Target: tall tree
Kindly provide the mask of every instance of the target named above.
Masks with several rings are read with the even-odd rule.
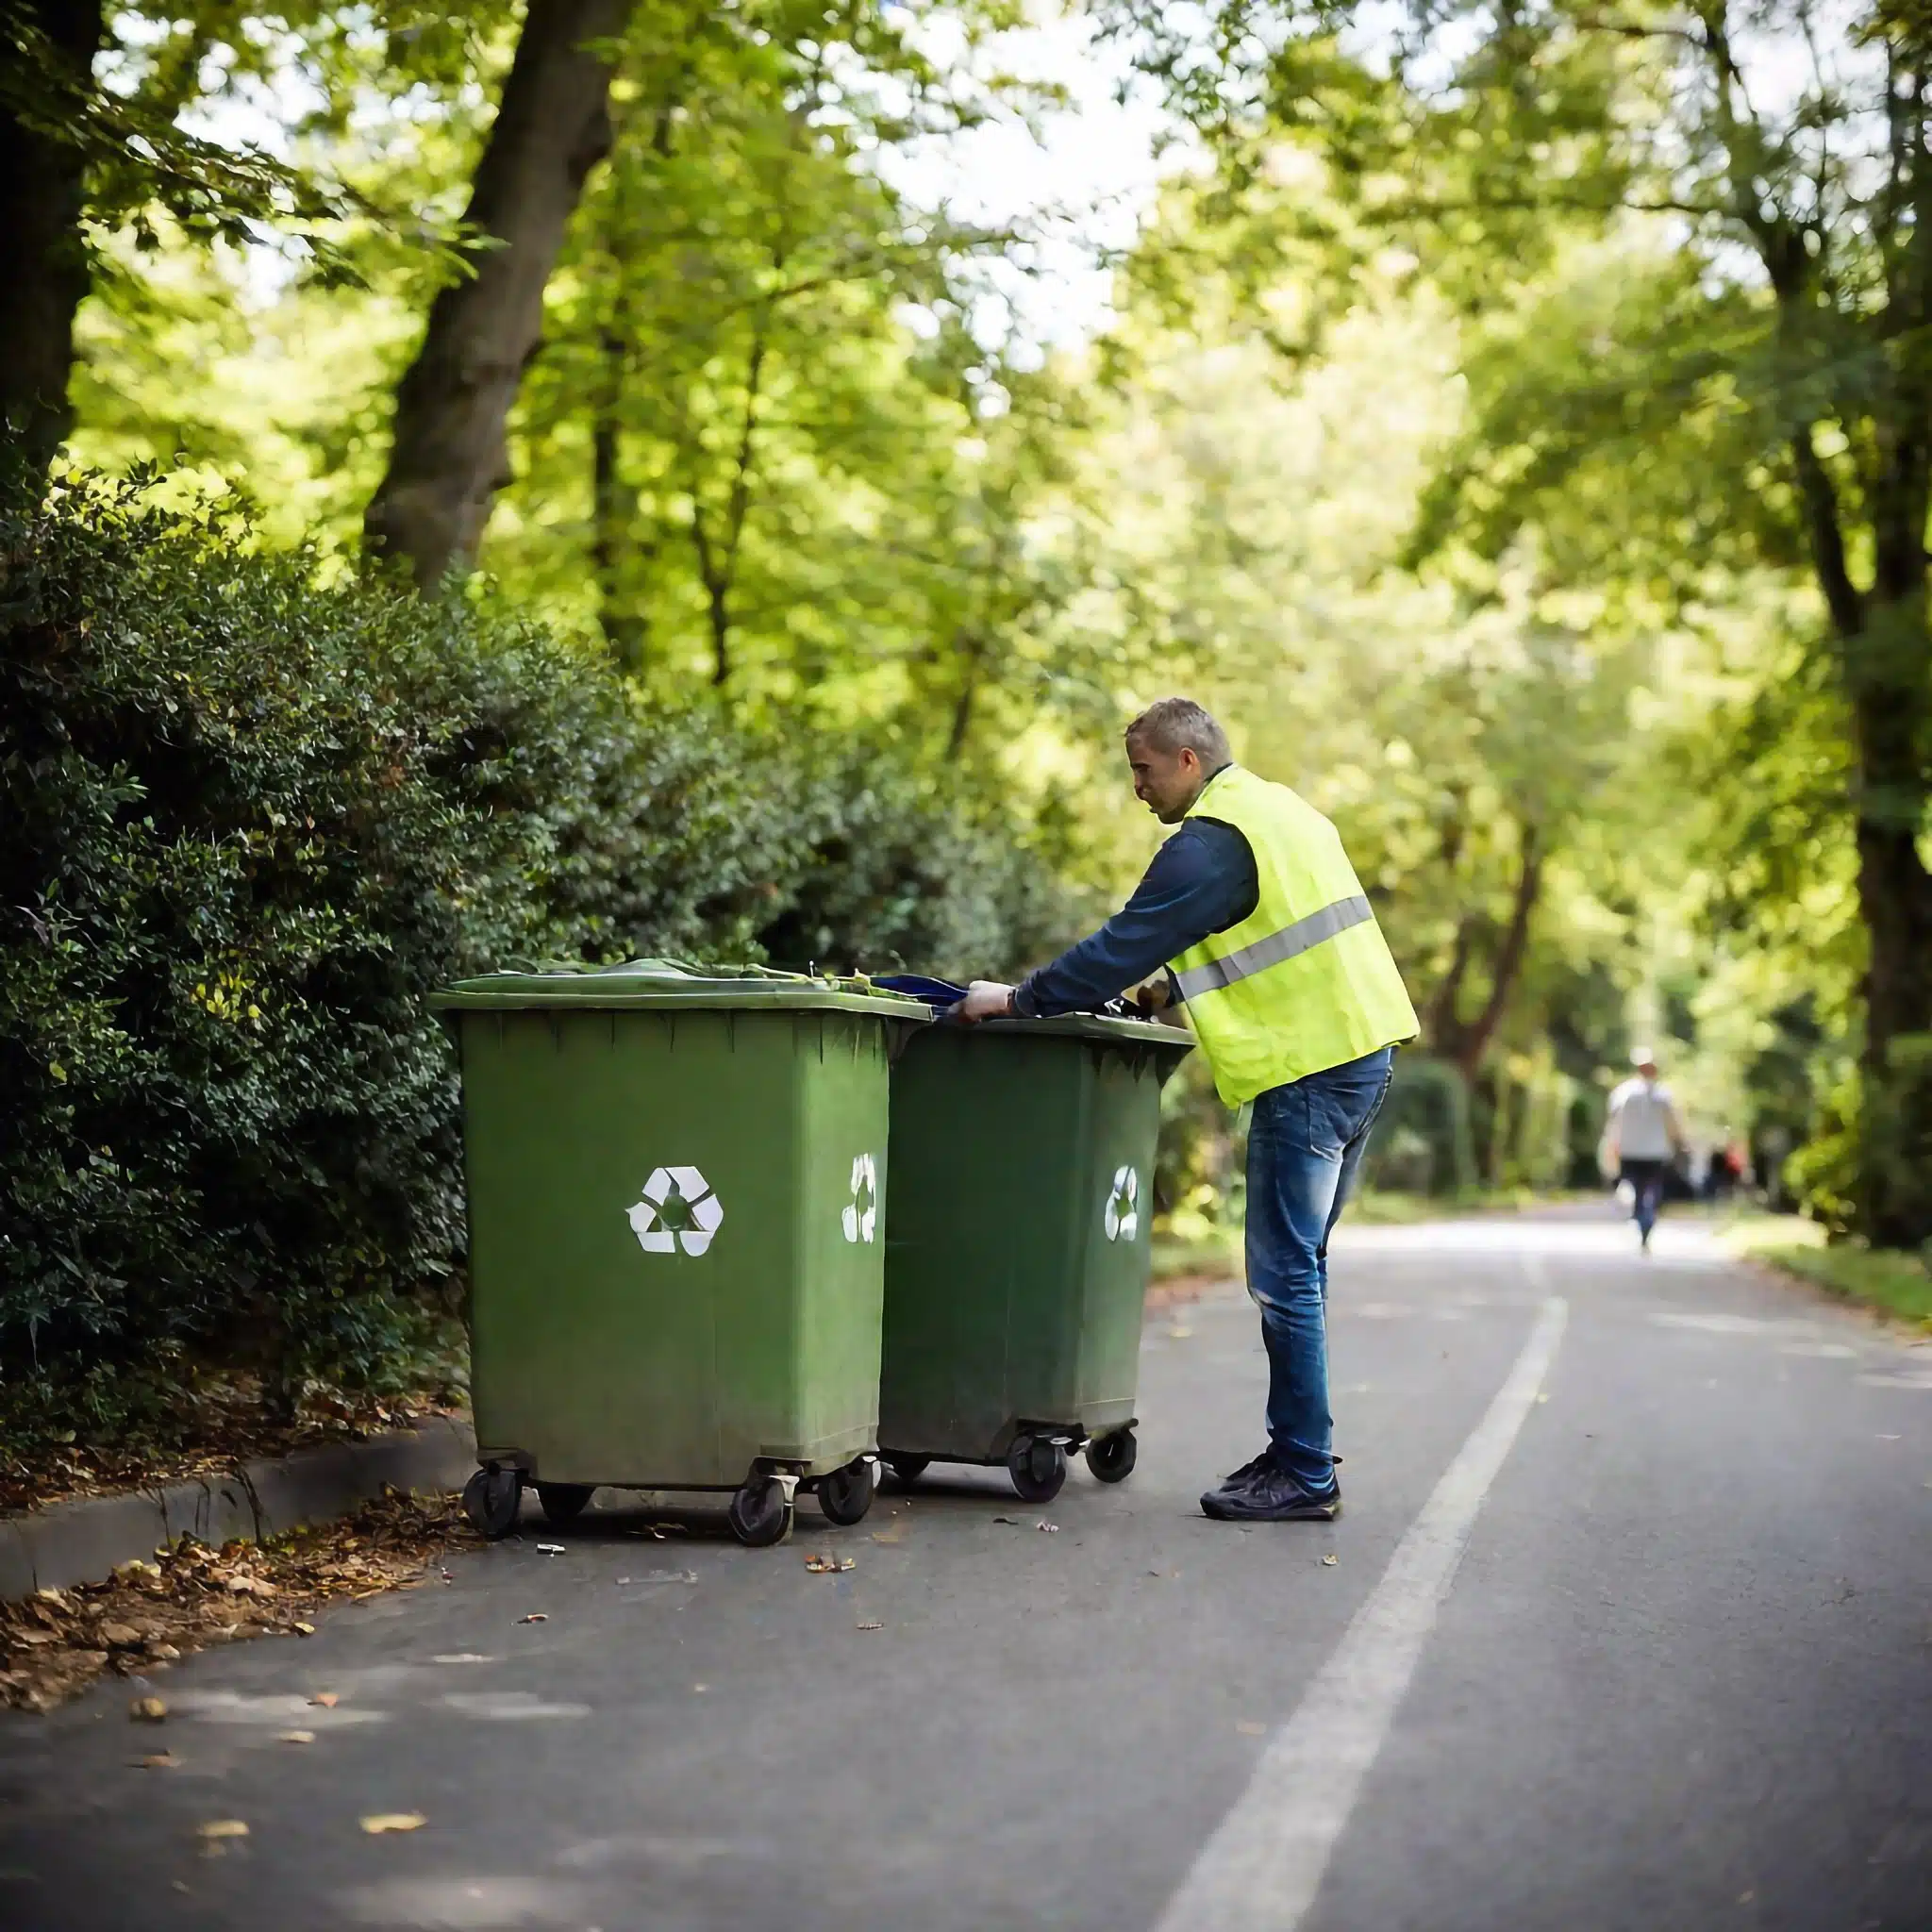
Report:
[[[1271,140],[1313,139],[1355,189],[1357,219],[1439,266],[1460,255],[1464,289],[1491,282],[1505,247],[1518,271],[1549,265],[1580,225],[1632,237],[1632,224],[1669,222],[1666,244],[1610,283],[1559,275],[1501,329],[1510,341],[1473,369],[1474,412],[1433,504],[1429,530],[1503,554],[1531,530],[1599,563],[1641,523],[1649,569],[1695,575],[1702,532],[1807,558],[1849,724],[1851,796],[1864,929],[1865,1228],[1875,1240],[1911,1245],[1932,1236],[1932,639],[1926,542],[1932,483],[1932,28],[1920,7],[1887,0],[1829,19],[1808,0],[1649,0],[1607,9],[1589,0],[1495,9],[1470,1],[1423,8],[1381,37],[1393,75],[1340,58],[1334,33],[1358,10],[1347,5],[1300,12],[1267,0],[1237,0],[1215,15],[1218,42],[1245,81],[1209,99],[1170,39],[1162,58],[1246,165]],[[1579,501],[1601,513],[1601,528],[1581,527]],[[1604,257],[1574,266],[1603,276]]]
[[[43,0],[43,4],[10,17],[0,36],[0,254],[13,268],[0,282],[0,422],[32,466],[42,470],[66,435],[71,419],[66,393],[73,356],[73,318],[89,287],[89,268],[82,232],[87,153],[71,126],[35,108],[35,98],[72,101],[92,90],[91,69],[104,34],[101,0]]]
[[[75,357],[75,315],[93,285],[93,257],[104,237],[127,229],[142,247],[156,245],[163,221],[190,241],[252,242],[264,225],[307,234],[327,255],[327,230],[346,214],[356,200],[251,147],[233,150],[181,129],[179,116],[197,95],[200,63],[221,37],[205,14],[220,12],[245,68],[262,58],[243,21],[207,0],[163,27],[134,13],[110,13],[99,0],[4,0],[0,11],[0,238],[9,270],[0,290],[0,421],[18,458],[43,474],[74,419],[68,391]],[[110,51],[123,69],[113,89],[100,85],[94,67]]]
[[[631,0],[530,0],[500,105],[475,173],[465,224],[483,243],[470,275],[442,288],[434,303],[421,347],[399,386],[389,468],[366,513],[365,534],[372,550],[405,561],[417,582],[426,588],[473,558],[497,491],[508,478],[504,429],[524,372],[541,339],[544,291],[587,176],[610,145],[608,100],[618,38],[631,10]]]

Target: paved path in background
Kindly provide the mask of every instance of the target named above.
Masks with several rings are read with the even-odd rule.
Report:
[[[0,1720],[0,1924],[10,1932],[553,1927],[630,1932],[1590,1932],[1932,1928],[1932,1351],[1724,1262],[1694,1224],[1667,1221],[1648,1264],[1607,1218],[1344,1230],[1334,1267],[1333,1375],[1349,1511],[1339,1524],[1239,1530],[1199,1517],[1198,1490],[1255,1449],[1264,1369],[1252,1309],[1233,1290],[1152,1322],[1145,1336],[1141,1466],[1113,1491],[1076,1471],[1043,1513],[980,1473],[883,1500],[858,1530],[823,1529],[807,1504],[791,1546],[747,1554],[718,1536],[657,1542],[622,1508],[599,1508],[542,1557],[537,1535],[456,1562],[452,1584],[341,1609],[314,1636],[208,1653],[157,1679],[176,1713],[163,1734],[129,1725],[121,1686],[48,1717]],[[198,1855],[194,1827],[224,1817],[251,1827],[220,1859]],[[360,1817],[420,1811],[421,1831],[368,1838]],[[858,1557],[838,1578],[805,1572],[816,1547]],[[170,1773],[128,1768],[163,1740],[184,1760]]]

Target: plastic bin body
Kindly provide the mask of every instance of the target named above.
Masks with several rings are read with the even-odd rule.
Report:
[[[909,1003],[748,982],[726,993],[625,991],[615,975],[544,975],[468,982],[438,1001],[460,1034],[471,1242],[472,1392],[480,1462],[500,1462],[545,1483],[668,1489],[738,1488],[755,1469],[818,1477],[874,1448],[883,1284],[889,1049],[924,1016]]]
[[[1049,1022],[939,1023],[911,1040],[893,1069],[891,1146],[894,1182],[887,1232],[886,1309],[879,1441],[884,1451],[944,1460],[998,1463],[1019,1435],[1101,1436],[1134,1421],[1161,1083],[1192,1044],[1188,1035],[1148,1023],[1083,1017]]]

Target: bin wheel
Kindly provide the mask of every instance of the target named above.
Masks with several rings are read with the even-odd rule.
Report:
[[[539,1482],[536,1486],[537,1495],[544,1516],[552,1524],[562,1525],[572,1523],[583,1512],[593,1493],[593,1486]]]
[[[922,1455],[889,1455],[883,1458],[895,1486],[908,1489],[927,1468],[932,1458]]]
[[[462,1506],[469,1522],[484,1536],[493,1541],[506,1537],[517,1522],[521,1499],[522,1479],[519,1471],[493,1465],[478,1469],[470,1476],[462,1493]]]
[[[820,1479],[816,1492],[822,1512],[830,1522],[842,1526],[850,1526],[861,1521],[872,1506],[876,1491],[876,1476],[872,1457],[863,1457]]]
[[[794,1510],[782,1484],[774,1477],[754,1477],[732,1495],[727,1514],[730,1530],[740,1543],[749,1548],[767,1547],[782,1541],[791,1531]]]
[[[1008,1472],[1021,1499],[1029,1503],[1044,1503],[1053,1499],[1062,1488],[1068,1470],[1063,1447],[1048,1439],[1022,1435],[1014,1441],[1007,1459]]]
[[[1114,1484],[1123,1481],[1134,1471],[1137,1459],[1137,1437],[1130,1427],[1090,1441],[1085,1450],[1085,1458],[1091,1473],[1100,1483]]]

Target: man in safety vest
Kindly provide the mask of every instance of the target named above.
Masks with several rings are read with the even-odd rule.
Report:
[[[1165,980],[1141,991],[1143,1006],[1182,1000],[1226,1105],[1253,1104],[1248,1143],[1246,1255],[1249,1291],[1259,1307],[1271,1372],[1267,1448],[1200,1500],[1208,1516],[1234,1522],[1334,1519],[1341,1507],[1328,1405],[1325,1325],[1326,1247],[1390,1082],[1394,1045],[1416,1037],[1419,1027],[1398,971],[1333,824],[1287,787],[1264,780],[1233,762],[1225,732],[1199,704],[1175,696],[1156,702],[1128,726],[1124,740],[1136,793],[1163,823],[1181,827],[1159,850],[1124,910],[1017,987],[976,980],[957,1010],[958,1018],[1045,1017],[1086,1008],[1116,995],[1165,964]]]

